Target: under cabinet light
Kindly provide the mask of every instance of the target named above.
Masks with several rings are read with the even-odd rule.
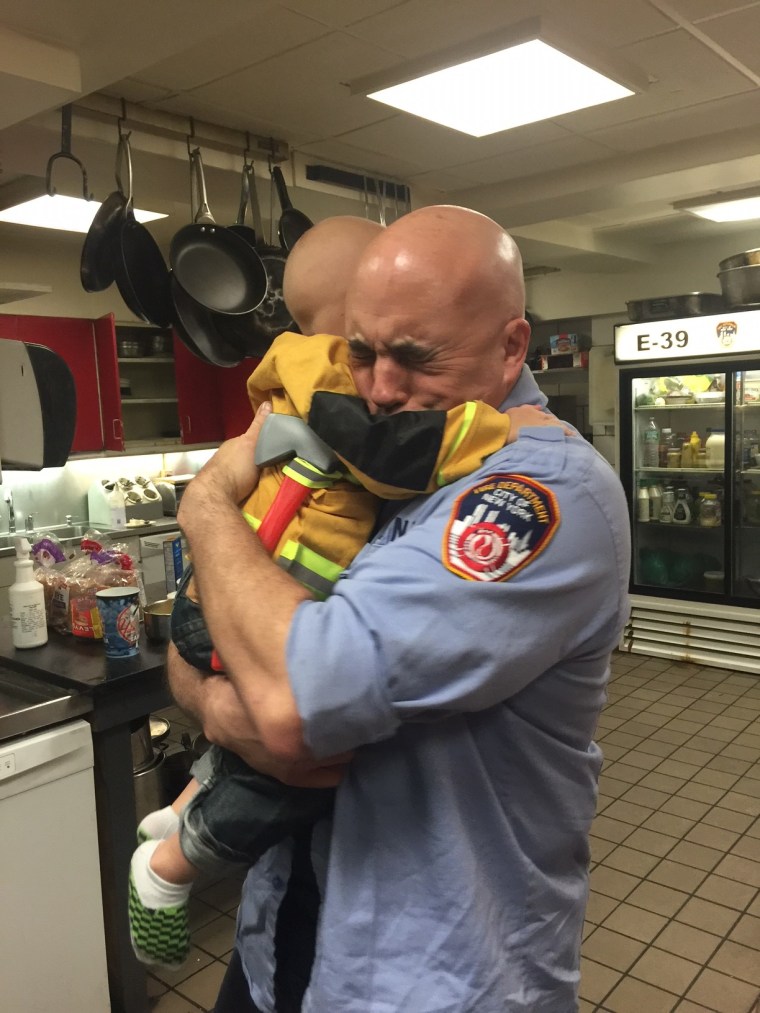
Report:
[[[94,217],[101,205],[96,200],[87,201],[82,198],[71,197],[59,194],[52,196],[46,194],[0,211],[0,221],[30,226],[82,233],[87,233]],[[134,214],[136,220],[141,223],[167,217],[167,214],[135,209]]]
[[[577,46],[541,39],[538,34],[546,36],[538,17],[517,26],[496,38],[492,36],[390,71],[372,75],[351,84],[351,90],[383,103],[473,136],[479,137],[633,95],[642,85],[638,80],[633,87],[620,83],[624,74],[610,71],[616,79],[591,67],[600,61],[578,54]]]
[[[722,193],[715,193],[707,197],[676,202],[672,205],[674,209],[681,210],[702,218],[716,222],[735,222],[748,221],[760,219],[760,189],[756,188]]]

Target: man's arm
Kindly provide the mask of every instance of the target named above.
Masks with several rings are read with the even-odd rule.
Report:
[[[286,662],[286,643],[292,618],[297,606],[311,595],[272,561],[243,518],[238,504],[250,494],[259,477],[253,460],[257,436],[269,407],[262,405],[250,429],[240,437],[225,442],[188,486],[181,503],[178,520],[187,538],[209,632],[242,705],[260,735],[262,744],[275,757],[287,763],[311,759],[303,739],[302,725],[290,685]],[[192,697],[192,688],[179,689]]]
[[[167,667],[169,683],[174,698],[180,707],[198,719],[208,740],[233,751],[258,771],[268,774],[286,784],[308,787],[334,787],[340,782],[351,754],[345,754],[321,761],[318,767],[312,762],[285,763],[272,756],[263,744],[255,726],[248,716],[233,685],[223,676],[204,677],[180,656],[174,645],[170,643],[167,658]]]

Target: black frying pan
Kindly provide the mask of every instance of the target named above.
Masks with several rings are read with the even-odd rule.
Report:
[[[313,222],[302,212],[294,208],[290,200],[284,178],[280,166],[273,166],[270,171],[276,187],[282,211],[278,227],[278,235],[281,246],[289,252],[304,233],[313,226]]]
[[[120,134],[117,151],[115,172],[117,189],[109,195],[99,208],[86,235],[80,258],[80,279],[84,290],[91,293],[105,290],[115,279],[113,264],[113,253],[118,237],[119,230],[128,209],[128,198],[123,189],[120,176],[121,161],[125,154],[126,141],[124,135]]]
[[[114,278],[122,298],[130,310],[140,319],[160,327],[168,327],[172,320],[172,307],[170,297],[168,271],[159,247],[147,229],[135,219],[133,204],[133,179],[129,133],[120,135],[120,152],[126,163],[127,182],[126,191],[126,207],[111,249],[111,261]],[[117,166],[117,182],[123,193],[120,172]]]
[[[216,225],[208,206],[200,149],[195,148],[191,155],[191,169],[200,194],[200,205],[191,224],[183,227],[173,238],[170,248],[170,260],[174,276],[188,295],[207,310],[231,315],[250,313],[261,303],[266,291],[266,275],[257,252],[241,237],[228,229]]]
[[[217,323],[220,317],[196,302],[182,287],[175,276],[171,276],[170,291],[174,309],[173,320],[178,336],[192,353],[205,362],[222,367],[231,367],[236,365],[246,357],[230,340],[221,333]]]

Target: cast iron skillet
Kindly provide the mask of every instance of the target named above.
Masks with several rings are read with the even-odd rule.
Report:
[[[200,196],[200,205],[192,223],[180,229],[171,242],[170,259],[174,277],[188,295],[206,309],[223,314],[243,314],[252,312],[261,302],[266,292],[266,277],[258,254],[244,239],[227,229],[216,225],[208,206],[200,149],[195,148],[191,154],[191,172],[196,180]]]
[[[278,233],[280,244],[287,252],[291,250],[300,237],[313,226],[313,222],[302,212],[293,208],[281,169],[277,166],[273,166],[270,171],[276,187],[282,211],[278,227]]]
[[[126,141],[124,134],[120,134],[117,151],[115,172],[117,189],[109,195],[98,210],[86,235],[81,254],[80,265],[80,279],[84,290],[91,293],[105,290],[115,279],[113,264],[113,251],[118,238],[119,230],[127,211],[128,199],[124,192],[120,177],[121,163],[125,155]]]
[[[174,310],[173,321],[178,336],[192,353],[205,362],[222,367],[231,367],[236,365],[246,357],[221,331],[218,325],[221,315],[215,314],[199,304],[184,290],[177,280],[176,276],[172,275],[170,285],[171,296]]]

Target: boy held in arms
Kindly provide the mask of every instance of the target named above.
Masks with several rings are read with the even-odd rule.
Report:
[[[281,535],[273,555],[318,598],[323,598],[369,537],[382,502],[420,495],[465,476],[489,454],[516,438],[520,425],[557,424],[552,416],[527,405],[503,414],[480,402],[470,402],[445,412],[421,411],[372,418],[356,393],[349,366],[347,345],[342,336],[345,292],[355,264],[382,226],[364,219],[344,217],[322,221],[302,237],[287,261],[284,288],[285,300],[304,335],[286,333],[277,338],[247,383],[253,409],[270,400],[273,411],[266,424],[276,426],[279,415],[300,417],[337,454],[337,472],[321,476],[310,471],[310,497]],[[138,828],[139,846],[132,859],[129,902],[131,935],[137,958],[146,963],[177,968],[187,956],[189,948],[187,907],[192,884],[201,869],[211,871],[253,864],[273,844],[330,812],[335,790],[291,787],[256,771],[228,750],[213,746],[193,767],[193,779],[172,805],[147,815]],[[172,619],[172,637],[180,653],[191,665],[212,674],[212,647],[188,569],[179,587]],[[261,481],[242,509],[253,529],[258,531],[283,482],[283,465],[264,469]]]

